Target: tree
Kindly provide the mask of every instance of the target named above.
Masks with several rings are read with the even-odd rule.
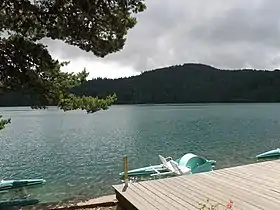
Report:
[[[77,74],[61,72],[61,67],[68,64],[53,59],[44,45],[39,42],[44,38],[48,38],[61,40],[68,44],[76,46],[99,57],[104,57],[109,54],[116,52],[122,49],[125,43],[128,30],[134,27],[136,23],[136,18],[132,15],[145,10],[145,5],[143,0],[71,0],[2,0],[0,4],[0,91],[3,92],[20,90],[27,94],[31,94],[36,96],[36,106],[32,108],[45,108],[45,106],[54,104],[59,106],[63,110],[83,109],[90,113],[103,109],[107,109],[116,99],[116,95],[111,95],[104,99],[89,97],[77,97],[69,92],[70,89],[85,82],[88,74],[85,70]],[[0,119],[0,129],[10,121]]]
[[[10,119],[6,120],[5,119],[1,119],[2,117],[0,114],[0,130],[4,128],[6,124],[8,124],[12,121]]]
[[[127,78],[111,79],[92,79],[73,89],[71,91],[77,95],[96,96],[103,97],[116,92],[118,98],[117,104],[145,104],[150,103],[155,104],[178,103],[221,103],[262,102],[266,103],[273,102],[280,102],[280,70],[271,71],[243,69],[231,71],[221,70],[207,65],[190,63],[182,65],[172,66],[145,72],[139,75]]]

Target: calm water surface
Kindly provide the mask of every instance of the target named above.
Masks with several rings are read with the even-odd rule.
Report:
[[[108,110],[91,114],[87,114],[81,111],[63,112],[53,108],[46,110],[33,110],[24,107],[18,108],[0,108],[0,113],[6,117],[12,117],[12,124],[0,132],[0,178],[11,179],[34,178],[43,178],[47,180],[47,184],[31,192],[44,202],[55,201],[72,197],[97,196],[112,193],[111,185],[120,183],[118,173],[122,171],[122,155],[129,155],[129,168],[134,168],[159,163],[158,154],[175,158],[179,157],[186,153],[191,152],[217,161],[217,168],[221,168],[256,162],[255,157],[258,153],[280,146],[280,104],[229,104],[201,105],[172,105],[114,106]]]

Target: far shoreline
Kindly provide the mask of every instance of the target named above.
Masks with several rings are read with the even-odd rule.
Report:
[[[121,105],[130,106],[172,106],[180,106],[205,105],[227,105],[246,104],[250,105],[255,104],[276,104],[280,103],[280,101],[270,102],[261,102],[255,101],[257,102],[251,101],[244,102],[240,101],[241,102],[194,102],[178,103],[174,103],[170,102],[166,103],[118,103],[111,105],[111,107],[116,106],[123,106]],[[34,105],[23,105],[15,106],[17,105],[13,105],[9,106],[0,106],[0,108],[13,108],[17,107],[22,108],[29,108],[33,110],[43,110],[45,109],[40,109],[30,108]],[[56,106],[55,105],[51,106],[46,106],[46,108],[56,108],[60,109]]]

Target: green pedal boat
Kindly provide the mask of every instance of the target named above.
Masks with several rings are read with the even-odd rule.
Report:
[[[2,191],[12,189],[24,187],[27,187],[36,185],[40,185],[45,184],[46,180],[42,179],[25,179],[23,180],[1,180],[0,183],[0,191]]]
[[[279,157],[280,155],[280,150],[278,147],[277,149],[271,150],[263,153],[256,156],[256,158],[270,158]]]
[[[11,207],[22,207],[32,205],[38,204],[40,201],[37,199],[16,199],[14,200],[0,201],[0,210],[4,209],[6,210],[10,208]]]
[[[157,176],[170,175],[191,174],[205,172],[212,171],[215,166],[216,161],[212,160],[209,160],[205,158],[191,153],[186,154],[180,158],[175,160],[175,161],[170,157],[164,158],[163,156],[159,155],[160,161],[161,159],[162,164],[148,166],[135,169],[131,170],[128,171],[128,176],[130,177],[147,176]],[[118,173],[122,180],[124,177],[124,172]]]

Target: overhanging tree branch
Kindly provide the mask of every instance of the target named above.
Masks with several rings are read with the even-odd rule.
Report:
[[[8,120],[4,119],[1,119],[2,117],[0,114],[0,130],[1,130],[5,128],[5,125],[9,124],[10,122],[11,124],[11,119],[6,119]]]
[[[0,92],[15,91],[19,90],[26,94],[31,94],[35,99],[33,108],[43,108],[48,105],[56,105],[65,111],[75,109],[82,109],[90,113],[107,108],[117,100],[115,94],[104,99],[89,97],[77,97],[70,93],[71,88],[79,85],[86,81],[88,74],[85,70],[77,74],[61,72],[61,66],[66,64],[53,59],[44,45],[37,42],[45,37],[48,38],[61,40],[68,44],[76,46],[85,51],[90,52],[99,57],[103,57],[111,53],[117,52],[123,48],[128,30],[135,26],[137,20],[132,15],[144,11],[146,7],[143,0],[98,0],[37,0],[33,1],[27,0],[2,0],[0,3]],[[5,125],[11,121],[0,120],[1,129]],[[3,37],[3,32],[7,32],[8,36]]]

